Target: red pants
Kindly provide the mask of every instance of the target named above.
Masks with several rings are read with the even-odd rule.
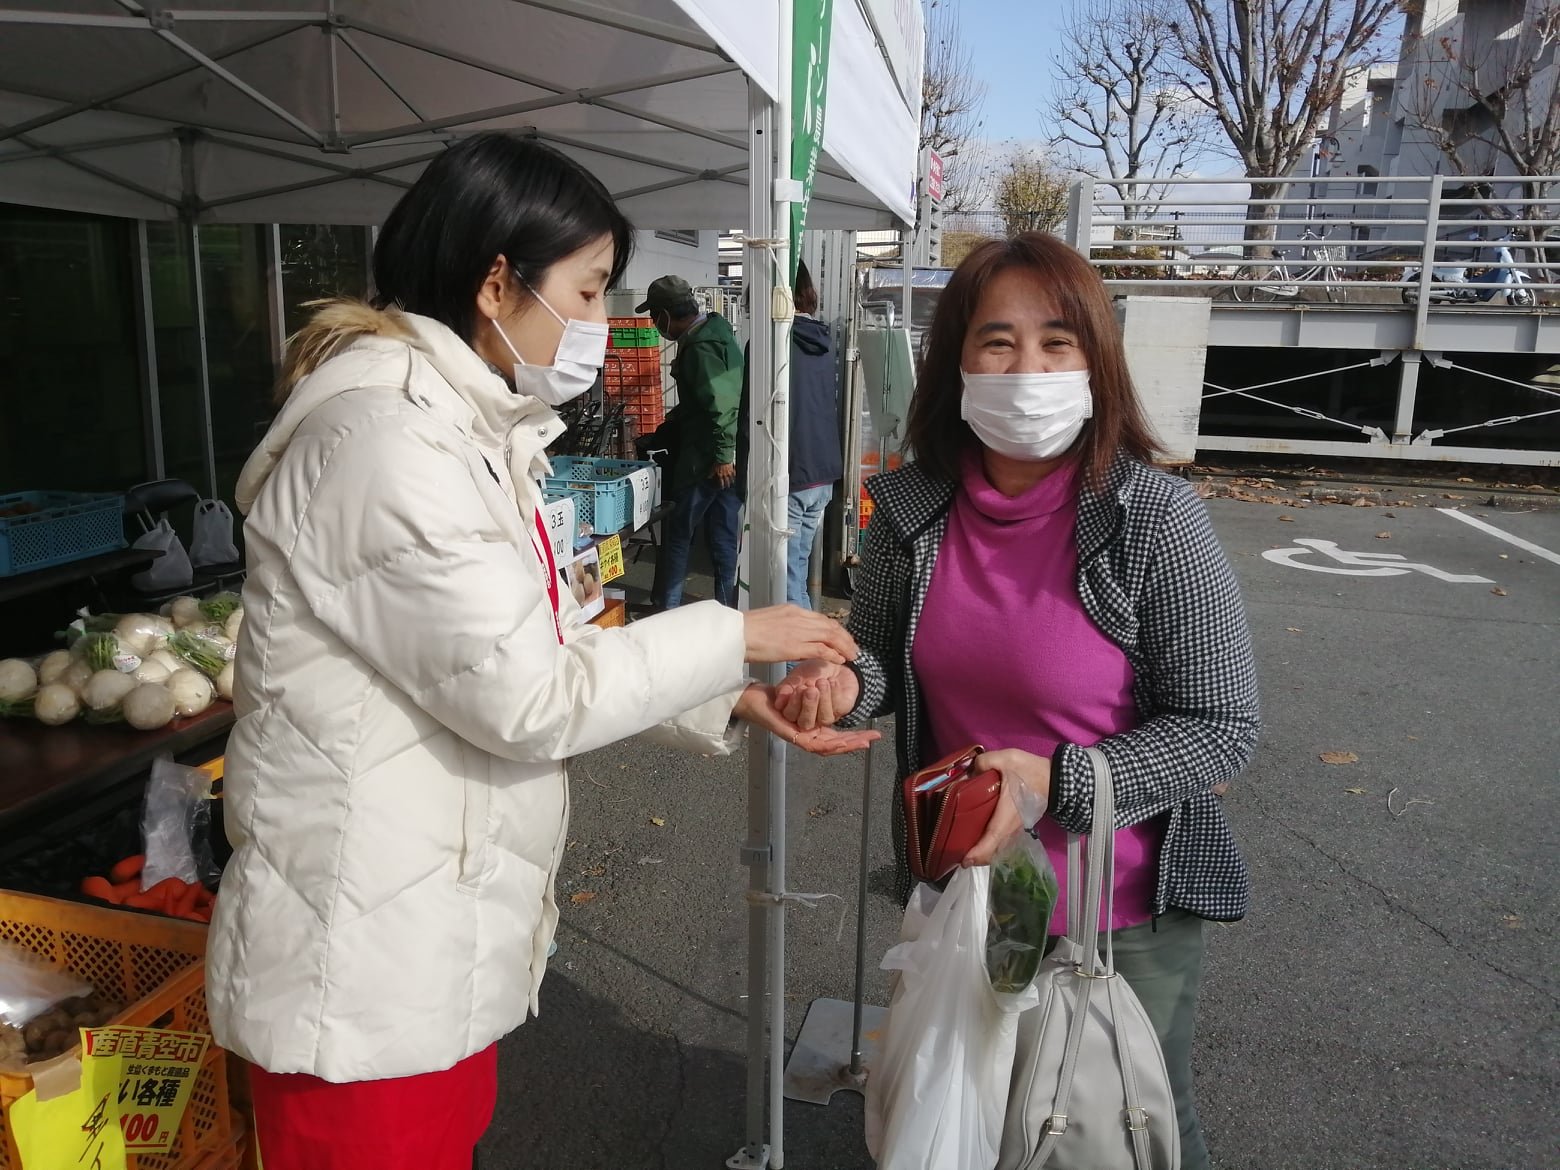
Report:
[[[304,1074],[274,1074],[253,1066],[249,1068],[258,1144],[264,1170],[470,1170],[476,1145],[492,1119],[497,1092],[497,1051],[496,1044],[444,1071],[385,1080],[335,1084]]]

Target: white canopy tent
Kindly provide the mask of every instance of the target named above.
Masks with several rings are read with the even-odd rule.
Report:
[[[535,135],[596,172],[639,228],[747,227],[748,239],[777,261],[744,265],[756,319],[774,302],[773,329],[754,327],[750,362],[755,401],[751,469],[754,598],[784,600],[788,302],[773,295],[785,250],[783,226],[798,189],[790,180],[791,0],[261,0],[235,7],[203,0],[0,0],[0,201],[149,220],[178,219],[188,226],[201,346],[201,397],[209,435],[210,388],[204,360],[198,237],[202,222],[377,224],[432,157],[461,135],[494,128]],[[808,218],[809,228],[881,228],[914,221],[923,30],[920,5],[910,0],[833,0],[823,149]],[[750,868],[749,1104],[744,1145],[729,1166],[783,1168],[784,919],[793,896],[785,886],[784,744],[766,736],[753,744],[746,863]]]
[[[747,222],[748,81],[773,99],[780,95],[779,26],[783,0],[620,0],[612,4],[567,0],[265,0],[235,8],[201,0],[161,4],[131,0],[8,0],[0,11],[0,197],[7,201],[144,219],[191,218],[199,222],[377,224],[443,143],[478,130],[499,128],[535,135],[580,160],[604,181],[635,225],[646,228],[729,227]],[[920,78],[897,78],[875,33],[870,9],[846,0],[835,7],[826,154],[814,193],[809,227],[884,227],[912,218],[917,129],[904,98]]]

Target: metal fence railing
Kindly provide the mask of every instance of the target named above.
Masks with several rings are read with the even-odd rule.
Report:
[[[1169,197],[1123,199],[1111,188],[1085,178],[1074,189],[1066,234],[1112,285],[1165,285],[1201,281],[1215,300],[1408,304],[1422,314],[1432,306],[1495,303],[1521,308],[1560,302],[1560,177],[1389,176],[1343,180],[1331,177],[1238,180],[1273,190],[1271,197],[1230,194],[1231,178],[1177,178]]]

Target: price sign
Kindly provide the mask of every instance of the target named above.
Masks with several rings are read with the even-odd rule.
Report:
[[[201,1034],[126,1027],[111,1027],[84,1032],[84,1066],[101,1061],[115,1061],[118,1073],[117,1110],[126,1151],[135,1152],[168,1152],[172,1148],[210,1038]]]
[[[602,583],[610,582],[624,575],[625,569],[620,535],[615,534],[598,545],[600,561]]]
[[[24,1170],[126,1170],[126,1148],[117,1119],[115,1062],[83,1062],[72,1056],[48,1064],[34,1072],[34,1088],[13,1103],[8,1118]]]
[[[632,473],[630,479],[633,501],[632,529],[636,531],[644,527],[648,522],[656,503],[656,476],[654,468],[642,468]]]

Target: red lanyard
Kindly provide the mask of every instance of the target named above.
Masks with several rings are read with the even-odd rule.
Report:
[[[537,508],[535,522],[538,541],[536,549],[547,576],[547,594],[551,606],[557,638],[560,645],[564,644],[560,614],[560,583],[550,541],[541,509]]]

